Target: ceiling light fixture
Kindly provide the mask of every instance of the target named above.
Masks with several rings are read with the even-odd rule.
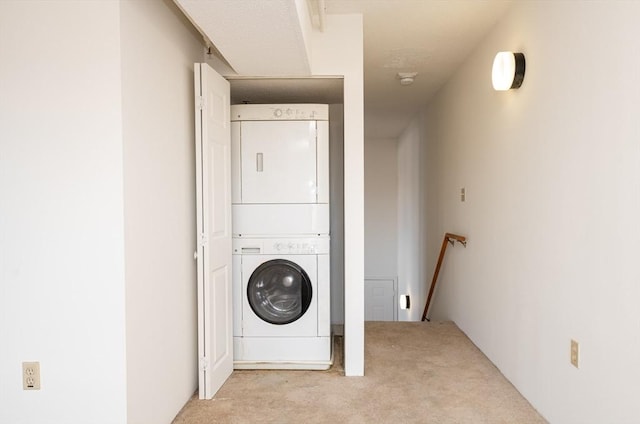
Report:
[[[414,82],[414,78],[416,77],[418,73],[416,72],[398,72],[397,77],[400,81],[401,86],[402,85],[409,85],[413,83]]]
[[[493,64],[492,71],[492,78],[493,88],[497,91],[506,91],[510,89],[516,89],[521,86],[524,78],[525,70],[525,58],[523,53],[515,53],[504,51],[496,54]]]

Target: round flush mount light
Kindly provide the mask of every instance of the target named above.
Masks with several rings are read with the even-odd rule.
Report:
[[[525,68],[525,58],[523,53],[499,52],[495,57],[492,70],[492,81],[494,89],[498,91],[505,91],[511,89],[516,89],[521,86],[524,78]]]

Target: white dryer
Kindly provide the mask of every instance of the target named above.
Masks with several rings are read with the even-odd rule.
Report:
[[[316,235],[329,233],[329,162],[328,105],[310,104],[285,104],[281,105],[231,105],[231,154],[233,229],[234,236],[254,235]]]
[[[330,282],[329,236],[311,238],[237,238],[233,239],[234,367],[238,369],[328,369],[331,365],[330,310]]]

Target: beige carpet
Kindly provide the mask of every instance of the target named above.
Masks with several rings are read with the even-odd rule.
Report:
[[[174,424],[235,423],[424,423],[443,424],[454,423],[521,424],[546,422],[488,360],[453,323],[389,322],[366,322],[365,377],[345,377],[340,356],[329,371],[235,371],[213,400],[203,401],[193,397],[174,420]],[[341,351],[341,340],[337,339],[337,351]]]

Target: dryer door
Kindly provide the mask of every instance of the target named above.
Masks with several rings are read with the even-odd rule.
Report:
[[[295,263],[285,259],[273,259],[262,264],[252,273],[247,286],[247,299],[252,310],[262,320],[271,324],[282,325],[294,322],[303,316],[308,310],[312,300],[312,284],[309,277],[305,271]]]
[[[316,121],[278,122],[241,122],[240,132],[241,142],[239,149],[241,160],[241,177],[240,203],[252,204],[317,203],[317,167]]]

